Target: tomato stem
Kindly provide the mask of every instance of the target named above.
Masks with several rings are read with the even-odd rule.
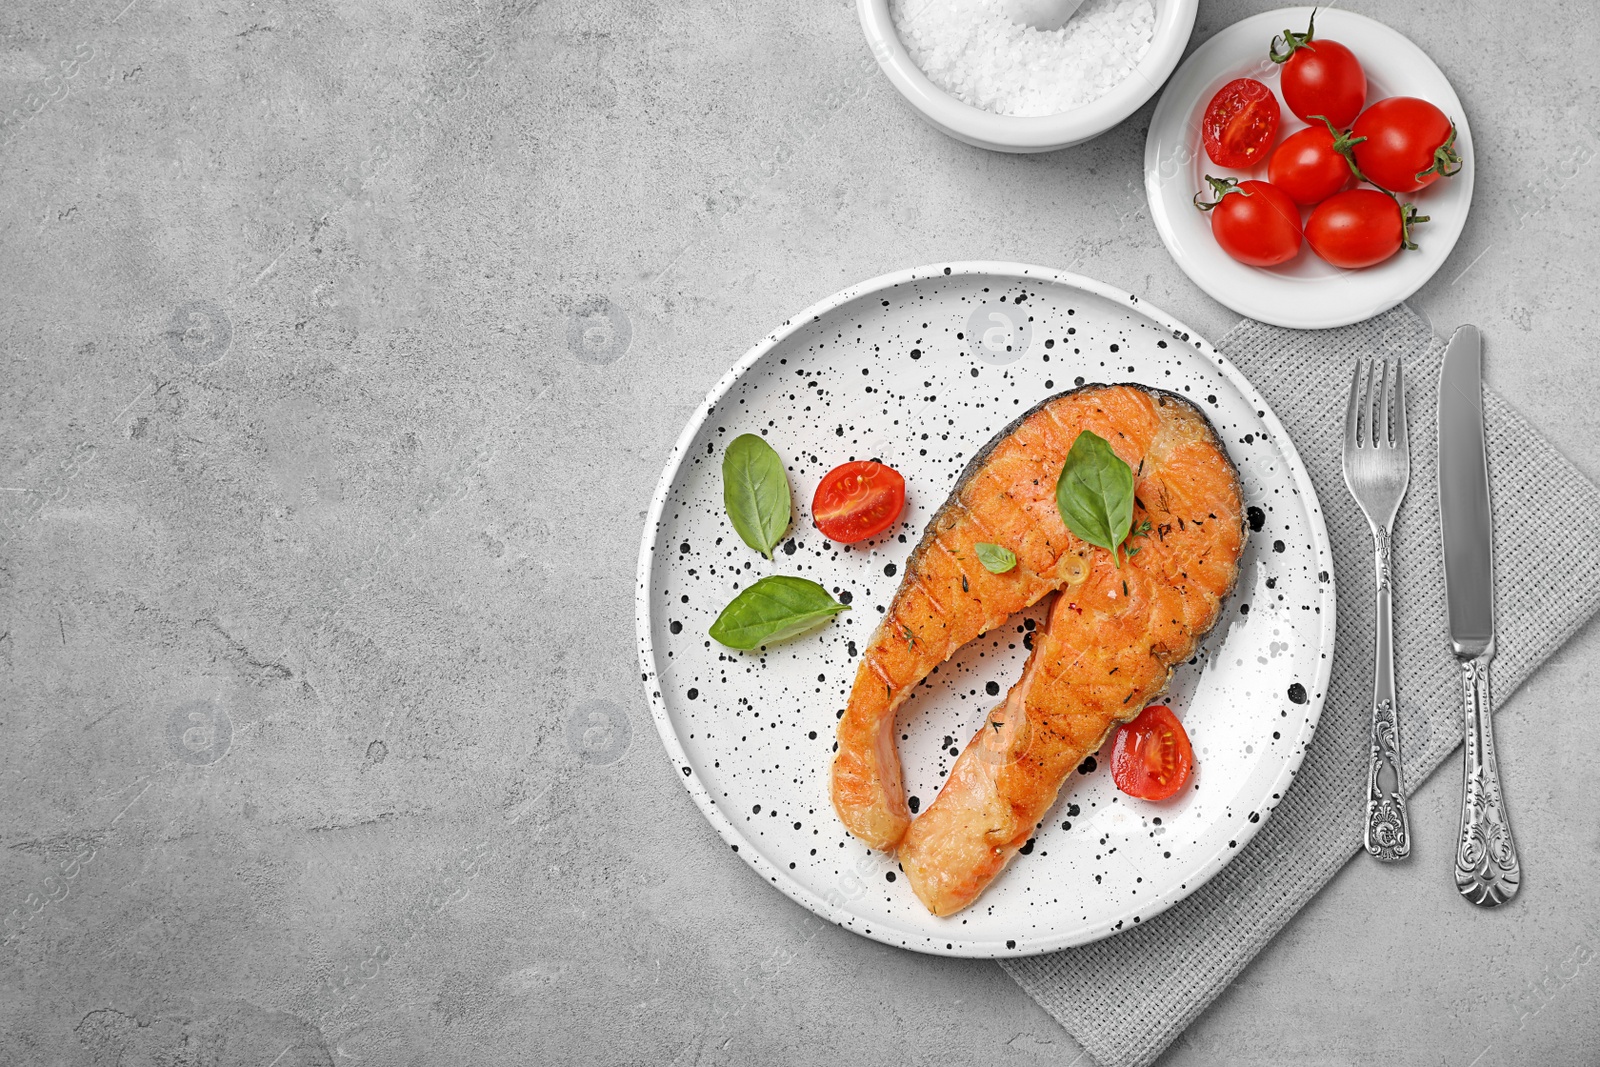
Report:
[[[1353,175],[1358,181],[1369,182],[1356,163],[1353,153],[1353,147],[1368,140],[1366,137],[1350,137],[1350,131],[1339,131],[1325,115],[1311,115],[1309,119],[1321,119],[1334,139],[1332,149],[1343,157]]]
[[[1205,181],[1210,185],[1212,194],[1216,199],[1208,203],[1202,203],[1200,199],[1205,194],[1204,190],[1196,193],[1193,199],[1195,206],[1202,211],[1210,211],[1222,202],[1223,198],[1230,193],[1236,193],[1247,197],[1251,194],[1240,187],[1238,181],[1232,178],[1215,178],[1209,175],[1204,175]]]
[[[1302,35],[1286,29],[1282,35],[1274,37],[1269,46],[1269,58],[1276,64],[1284,63],[1299,49],[1307,46],[1314,40],[1314,20],[1317,9],[1314,8],[1306,30]],[[1280,55],[1279,46],[1280,39],[1284,44],[1285,49]]]
[[[1463,161],[1453,148],[1457,133],[1456,128],[1452,122],[1449,137],[1435,150],[1433,165],[1415,175],[1416,179],[1420,182],[1426,174],[1435,173],[1442,177],[1449,177],[1458,173],[1461,169]]]
[[[1403,249],[1412,250],[1417,250],[1419,246],[1411,239],[1411,227],[1416,224],[1430,221],[1430,216],[1417,215],[1417,207],[1413,204],[1400,205],[1402,228],[1401,244]]]

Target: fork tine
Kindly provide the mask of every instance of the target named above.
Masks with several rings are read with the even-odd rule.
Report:
[[[1405,396],[1402,371],[1403,367],[1402,361],[1397,360],[1395,364],[1394,387],[1395,398],[1394,439],[1396,447],[1408,450],[1408,438]]]
[[[1390,362],[1387,358],[1380,358],[1381,373],[1378,402],[1380,419],[1375,422],[1375,446],[1380,447],[1390,447],[1393,427],[1390,408],[1391,396],[1391,376],[1389,372]]]
[[[1360,394],[1359,389],[1362,363],[1359,359],[1355,365],[1349,393],[1345,429],[1345,451],[1360,447],[1358,401]]]
[[[1365,426],[1364,447],[1375,447],[1378,443],[1378,433],[1376,427],[1377,403],[1378,397],[1376,388],[1379,368],[1369,359],[1366,364],[1365,416],[1366,420]]]

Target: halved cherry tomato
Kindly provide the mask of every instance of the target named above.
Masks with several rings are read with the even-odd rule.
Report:
[[[1365,178],[1377,186],[1395,193],[1413,192],[1458,171],[1462,161],[1454,147],[1456,129],[1448,117],[1436,106],[1422,99],[1410,97],[1391,97],[1376,102],[1357,118],[1351,130],[1354,159]]]
[[[853,461],[834,468],[821,481],[814,496],[812,509],[815,525],[830,540],[846,544],[854,543],[880,534],[891,526],[899,516],[905,504],[905,483],[903,477],[891,467],[876,461]]]
[[[1315,253],[1333,266],[1349,269],[1363,268],[1387,260],[1403,247],[1413,249],[1417,247],[1410,239],[1409,228],[1414,223],[1427,221],[1427,216],[1417,216],[1414,206],[1401,206],[1395,198],[1378,189],[1357,188],[1334,195],[1317,206],[1305,224],[1305,237]]]
[[[1228,83],[1211,99],[1202,121],[1202,135],[1206,153],[1216,165],[1232,169],[1245,169],[1265,158],[1277,132],[1281,112],[1277,99],[1269,88],[1256,79],[1242,78]]]
[[[1196,196],[1196,206],[1211,213],[1213,235],[1225,252],[1237,261],[1254,266],[1274,266],[1293,258],[1299,251],[1303,240],[1299,208],[1289,196],[1273,185],[1259,180],[1236,182],[1232,179],[1216,179],[1207,174],[1206,179],[1218,199],[1202,204]]]
[[[1312,206],[1350,186],[1355,178],[1350,164],[1339,148],[1350,143],[1342,134],[1338,135],[1325,124],[1316,124],[1289,136],[1274,150],[1269,163],[1268,174],[1269,182],[1283,191],[1299,205]]]
[[[1351,50],[1335,41],[1314,40],[1314,14],[1304,35],[1287,31],[1270,44],[1269,58],[1283,65],[1280,87],[1285,103],[1293,113],[1307,123],[1313,123],[1322,115],[1340,129],[1347,128],[1360,112],[1366,99],[1367,83],[1363,68]],[[1278,52],[1278,40],[1284,41],[1284,52]]]
[[[1111,758],[1112,776],[1117,788],[1126,794],[1142,799],[1156,801],[1168,799],[1180,790],[1187,782],[1193,763],[1192,747],[1182,724],[1166,706],[1152,705],[1143,710],[1137,717],[1120,728],[1115,738]]]

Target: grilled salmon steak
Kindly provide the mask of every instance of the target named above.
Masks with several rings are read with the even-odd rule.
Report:
[[[1135,385],[1094,385],[1052,397],[1006,428],[971,461],[908,561],[902,583],[860,663],[847,706],[840,719],[831,790],[836,811],[850,832],[877,850],[896,850],[914,890],[934,914],[949,915],[972,902],[1031,835],[1070,772],[1122,722],[1132,718],[1165,689],[1173,666],[1190,658],[1235,583],[1245,538],[1243,498],[1237,473],[1205,417],[1181,397]],[[1061,591],[1020,678],[962,754],[936,801],[913,822],[906,803],[894,733],[896,710],[916,685],[959,648],[1056,590]],[[1118,565],[1111,553],[1074,537],[1060,518],[1054,490],[1070,447],[1084,429],[1101,436],[1135,472],[1134,529],[1149,521],[1149,532],[1128,542],[1137,552]],[[983,541],[1014,551],[1019,563],[1007,573],[992,574],[979,563],[974,546]]]

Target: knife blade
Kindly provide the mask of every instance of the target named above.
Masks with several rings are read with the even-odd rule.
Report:
[[[1450,645],[1461,666],[1460,685],[1464,719],[1463,794],[1455,867],[1457,892],[1474,905],[1493,908],[1514,897],[1520,885],[1520,866],[1501,789],[1492,729],[1489,666],[1495,651],[1495,629],[1492,518],[1482,391],[1482,350],[1480,332],[1471,325],[1459,327],[1449,342],[1441,369],[1438,429],[1439,461],[1439,497]]]
[[[1448,620],[1452,650],[1458,658],[1492,655],[1494,642],[1492,527],[1482,397],[1481,335],[1475,326],[1459,327],[1449,342],[1441,371],[1439,409],[1439,503],[1441,515]]]

